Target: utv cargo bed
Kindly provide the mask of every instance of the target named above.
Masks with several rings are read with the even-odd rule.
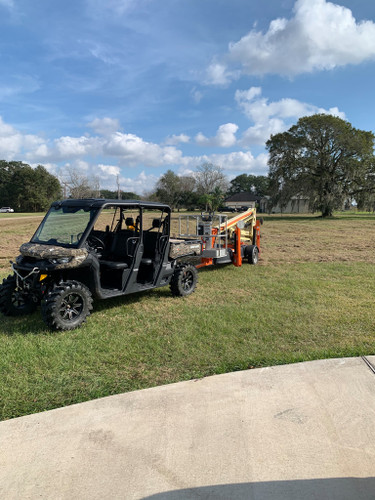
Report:
[[[169,258],[176,259],[180,257],[189,256],[194,256],[201,255],[202,251],[202,244],[200,240],[194,240],[172,239],[171,237],[170,241]]]

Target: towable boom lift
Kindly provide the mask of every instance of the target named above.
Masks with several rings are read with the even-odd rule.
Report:
[[[257,220],[255,208],[248,210],[233,217],[228,220],[226,215],[222,214],[208,213],[203,213],[199,216],[189,215],[179,217],[179,237],[184,238],[200,238],[202,243],[202,250],[200,262],[195,266],[198,268],[218,264],[232,263],[237,267],[241,266],[244,258],[248,260],[252,265],[258,263],[258,256],[260,252],[260,228],[261,220]],[[185,226],[184,230],[181,229]]]

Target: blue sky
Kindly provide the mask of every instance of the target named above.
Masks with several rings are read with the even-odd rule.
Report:
[[[286,130],[301,117],[319,112],[334,114],[348,120],[357,128],[374,131],[375,21],[375,3],[367,0],[343,0],[333,3],[322,0],[265,0],[261,2],[246,0],[66,0],[0,0],[0,159],[24,161],[32,165],[42,164],[63,180],[73,168],[86,176],[99,178],[101,187],[115,190],[117,175],[123,190],[147,193],[166,170],[171,169],[180,175],[193,174],[197,166],[205,162],[212,162],[222,167],[229,179],[244,172],[264,176],[267,172],[267,154],[264,145],[270,134]]]

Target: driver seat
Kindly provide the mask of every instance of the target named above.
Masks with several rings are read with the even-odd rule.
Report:
[[[120,231],[114,234],[113,240],[111,246],[108,256],[108,259],[100,260],[101,265],[108,268],[118,270],[127,269],[129,266],[125,259],[127,258],[126,249],[126,243],[129,237],[134,234],[133,231],[126,230],[124,231]]]

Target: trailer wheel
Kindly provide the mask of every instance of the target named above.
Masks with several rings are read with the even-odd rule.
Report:
[[[178,266],[175,270],[170,283],[170,288],[173,296],[187,296],[194,292],[197,284],[198,278],[198,274],[197,270],[193,265],[189,264]]]
[[[18,316],[30,314],[37,308],[37,304],[29,292],[17,287],[16,277],[13,275],[9,275],[3,282],[0,288],[0,311],[7,316]]]
[[[259,256],[259,252],[257,246],[255,245],[247,245],[245,251],[245,255],[247,258],[249,263],[255,265],[258,263]]]
[[[76,281],[66,281],[55,285],[48,294],[45,300],[42,304],[42,313],[43,319],[47,326],[53,330],[70,330],[81,326],[89,315],[92,308],[92,298],[91,293],[86,286]]]

